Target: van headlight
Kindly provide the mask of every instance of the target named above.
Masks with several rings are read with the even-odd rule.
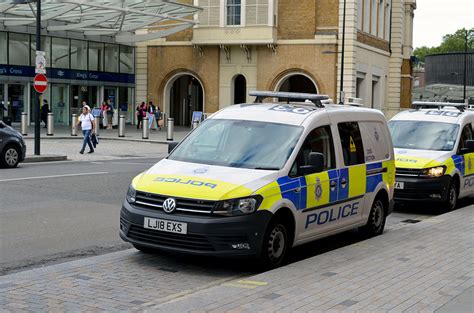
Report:
[[[127,202],[131,204],[135,203],[136,199],[136,190],[132,184],[130,184],[130,185],[127,192],[126,198]]]
[[[439,167],[435,167],[424,169],[422,171],[422,175],[428,176],[431,177],[440,177],[444,174],[446,170],[446,166],[437,166]]]
[[[235,216],[249,214],[253,213],[257,210],[263,199],[261,196],[257,195],[256,196],[234,199],[226,200],[218,202],[218,203],[213,213],[225,216]]]

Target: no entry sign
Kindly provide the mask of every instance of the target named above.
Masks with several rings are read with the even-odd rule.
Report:
[[[39,93],[44,93],[47,88],[47,77],[43,74],[37,74],[34,79],[34,89]]]

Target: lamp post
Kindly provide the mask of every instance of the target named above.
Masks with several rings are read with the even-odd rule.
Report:
[[[342,36],[341,57],[341,61],[340,82],[340,99],[339,104],[344,104],[343,97],[344,92],[343,89],[343,85],[344,67],[344,63],[345,43],[345,35],[346,5],[346,0],[344,0],[343,5],[343,15]]]
[[[41,107],[40,100],[41,98],[40,93],[36,92],[35,95],[36,103],[35,101],[36,106],[35,115],[35,138],[34,155],[40,155],[40,105]],[[40,41],[41,35],[41,0],[36,0],[37,5],[36,24],[36,51],[41,51],[41,39]]]

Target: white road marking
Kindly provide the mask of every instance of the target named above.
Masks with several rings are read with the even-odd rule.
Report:
[[[18,181],[25,180],[45,179],[52,178],[71,177],[75,176],[79,176],[96,175],[108,174],[110,172],[93,172],[89,173],[80,173],[72,174],[56,175],[44,176],[28,177],[20,178],[4,179],[0,180],[0,182]]]

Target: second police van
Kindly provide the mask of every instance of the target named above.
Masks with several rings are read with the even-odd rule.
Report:
[[[401,112],[389,121],[389,125],[395,150],[396,162],[396,172],[395,201],[403,203],[409,201],[426,201],[439,203],[444,211],[455,209],[458,198],[474,196],[474,111],[468,109],[466,105],[460,104],[433,102],[413,102],[413,109]]]
[[[221,110],[210,117],[178,144],[166,158],[133,179],[122,207],[120,221],[120,235],[123,240],[130,242],[138,249],[145,252],[161,249],[202,255],[225,256],[256,256],[267,266],[274,267],[281,264],[290,248],[317,239],[359,227],[371,236],[382,234],[387,216],[392,212],[395,175],[394,153],[385,117],[377,110],[339,105],[321,105],[327,101],[327,96],[294,93],[252,92],[251,96],[256,96],[256,103],[236,105]],[[288,101],[261,103],[264,98],[288,99]],[[290,99],[310,100],[305,102],[292,103]]]

